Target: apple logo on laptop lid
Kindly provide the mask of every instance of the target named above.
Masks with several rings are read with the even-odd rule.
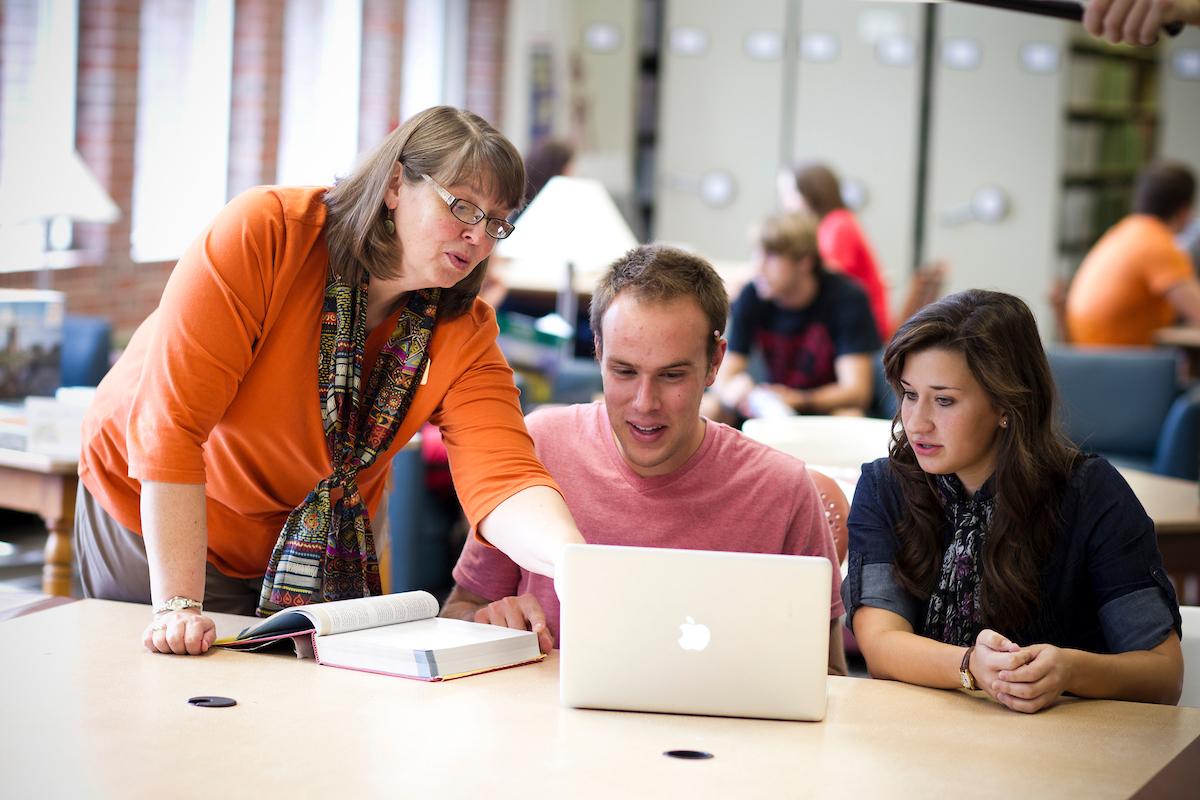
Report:
[[[681,635],[678,640],[679,645],[683,650],[703,651],[708,645],[712,636],[709,629],[705,624],[696,623],[692,616],[687,616],[684,623],[679,626]]]

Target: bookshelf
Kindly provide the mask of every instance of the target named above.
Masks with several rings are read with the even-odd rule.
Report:
[[[1062,199],[1059,250],[1065,278],[1071,276],[1085,255],[1105,231],[1130,211],[1135,175],[1155,154],[1159,123],[1159,68],[1157,48],[1134,48],[1081,39],[1071,41],[1068,48],[1062,177]]]

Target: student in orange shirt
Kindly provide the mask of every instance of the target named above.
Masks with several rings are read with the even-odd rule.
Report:
[[[1069,287],[1066,303],[1067,331],[1072,344],[1091,346],[1147,346],[1153,344],[1153,331],[1181,319],[1187,324],[1200,326],[1200,284],[1188,256],[1177,245],[1174,237],[1187,226],[1192,216],[1196,182],[1193,174],[1185,165],[1167,162],[1148,165],[1139,176],[1135,190],[1133,213],[1103,235],[1084,260]]]
[[[75,532],[85,595],[156,604],[141,641],[153,652],[203,654],[214,641],[215,626],[204,610],[267,614],[286,606],[381,593],[371,520],[381,501],[391,459],[427,420],[441,428],[462,506],[478,532],[531,572],[552,575],[560,545],[582,540],[553,480],[538,461],[524,425],[511,372],[496,343],[497,328],[491,308],[476,298],[494,242],[513,230],[507,219],[522,202],[526,179],[520,155],[504,137],[471,112],[440,106],[419,113],[391,133],[351,174],[330,187],[258,187],[235,198],[187,250],[170,276],[158,309],[138,328],[124,354],[102,383],[84,424]]]

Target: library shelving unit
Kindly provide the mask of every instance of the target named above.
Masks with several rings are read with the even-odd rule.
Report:
[[[1065,278],[1071,276],[1078,264],[1103,233],[1130,210],[1134,180],[1139,168],[1154,158],[1159,124],[1159,48],[1137,48],[1111,45],[1097,40],[1072,40],[1068,46],[1067,95],[1065,110],[1061,218],[1059,248]]]

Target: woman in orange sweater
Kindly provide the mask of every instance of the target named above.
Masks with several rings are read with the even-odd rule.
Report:
[[[155,604],[154,616],[141,635],[148,649],[165,653],[205,653],[216,635],[208,610],[266,615],[286,606],[380,593],[380,578],[370,521],[381,500],[391,459],[427,420],[441,428],[461,503],[478,533],[531,571],[551,575],[560,545],[582,540],[554,483],[536,458],[522,418],[512,374],[497,345],[494,312],[476,297],[494,242],[513,230],[507,219],[522,203],[526,176],[519,154],[501,134],[472,113],[439,106],[419,113],[394,131],[349,175],[330,187],[258,187],[236,197],[186,251],[167,282],[160,305],[137,330],[120,360],[102,383],[85,422],[75,531],[85,595]]]

